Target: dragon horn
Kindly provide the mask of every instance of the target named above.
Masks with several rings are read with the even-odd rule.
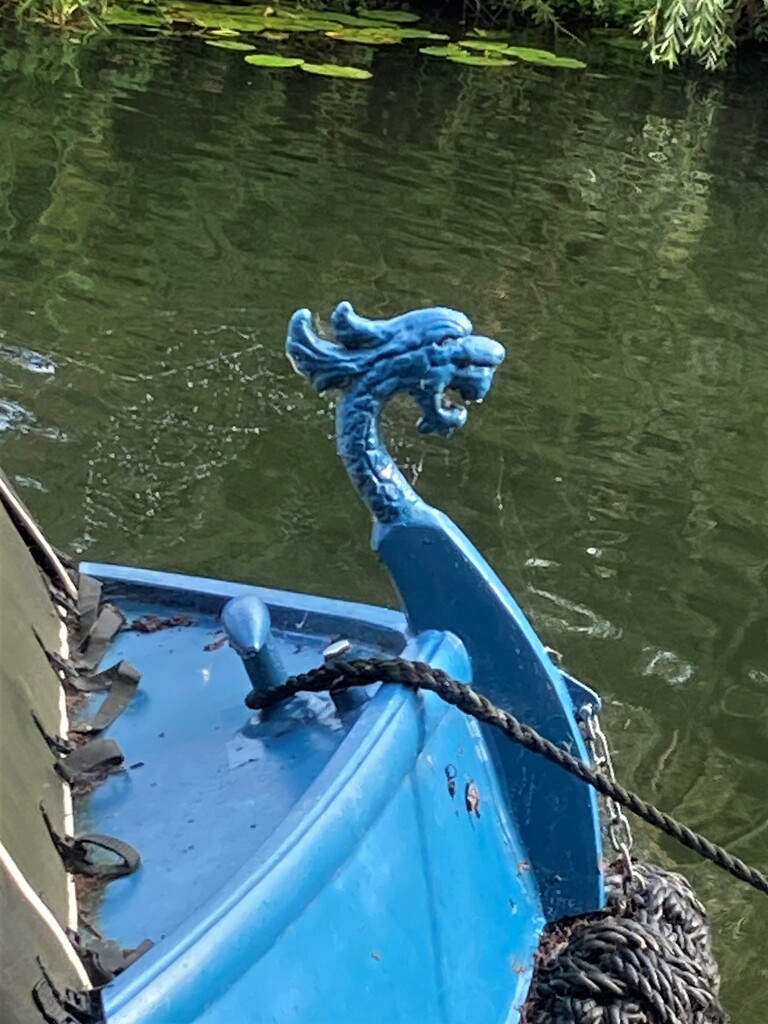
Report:
[[[349,301],[342,301],[336,308],[331,317],[331,323],[338,341],[346,347],[352,348],[367,347],[374,345],[383,340],[383,326],[387,321],[369,319],[358,315]]]
[[[303,308],[296,311],[290,319],[286,344],[286,353],[294,369],[309,378],[318,391],[345,386],[358,375],[365,360],[365,354],[346,351],[345,348],[318,336],[313,330],[311,313],[307,308]]]

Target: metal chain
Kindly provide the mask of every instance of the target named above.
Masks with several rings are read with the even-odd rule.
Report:
[[[631,855],[634,840],[629,820],[617,802],[610,797],[604,796],[604,802],[608,818],[607,831],[613,851],[622,859],[625,888],[634,888],[640,880]],[[596,773],[606,778],[612,783],[617,782],[609,745],[601,725],[598,713],[593,704],[586,704],[580,709],[579,722],[588,752]]]

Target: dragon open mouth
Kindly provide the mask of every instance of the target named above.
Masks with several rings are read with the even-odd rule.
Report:
[[[456,370],[448,386],[453,391],[457,392],[464,401],[471,402],[481,402],[488,392],[492,383],[494,368],[475,364],[470,364]]]
[[[472,335],[454,339],[455,349],[446,360],[443,355],[444,344],[439,348],[440,358],[433,363],[433,372],[421,381],[419,387],[412,392],[422,408],[423,414],[418,426],[422,433],[437,433],[446,437],[466,422],[467,410],[462,403],[481,402],[489,391],[495,371],[504,358],[504,348],[492,339]],[[454,392],[457,400],[448,397],[447,392]]]
[[[462,402],[481,402],[487,393],[492,383],[494,368],[474,365],[470,365],[456,370],[446,385],[445,389],[421,394],[421,403],[424,414],[419,422],[419,430],[424,433],[437,433],[446,437],[466,422],[467,411]],[[448,396],[447,391],[453,392],[458,400]]]

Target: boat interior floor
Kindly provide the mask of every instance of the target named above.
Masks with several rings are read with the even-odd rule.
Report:
[[[320,774],[355,722],[362,703],[339,710],[327,696],[301,695],[263,720],[243,705],[250,684],[241,659],[227,642],[217,615],[228,594],[214,597],[131,585],[124,581],[107,598],[125,614],[127,628],[117,634],[101,667],[126,659],[141,671],[141,681],[132,702],[107,730],[125,755],[125,770],[106,779],[95,791],[75,801],[77,830],[110,833],[136,847],[142,859],[142,870],[110,883],[100,891],[94,918],[105,935],[131,948],[147,937],[158,943],[220,890],[259,849]],[[405,642],[397,613],[365,608],[369,621],[350,616],[347,603],[327,601],[324,609],[272,605],[273,637],[286,670],[292,675],[322,664],[324,647],[341,636],[350,640],[358,657],[398,654]],[[180,615],[184,624],[143,632],[130,628],[132,623],[154,616],[164,620]],[[79,714],[88,716],[102,698],[92,696]]]

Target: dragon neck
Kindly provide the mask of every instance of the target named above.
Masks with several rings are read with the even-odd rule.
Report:
[[[381,435],[380,422],[384,401],[367,391],[365,380],[342,393],[337,412],[337,447],[352,482],[369,508],[375,519],[381,523],[392,523],[405,520],[409,510],[424,502],[404,477],[387,448]]]

